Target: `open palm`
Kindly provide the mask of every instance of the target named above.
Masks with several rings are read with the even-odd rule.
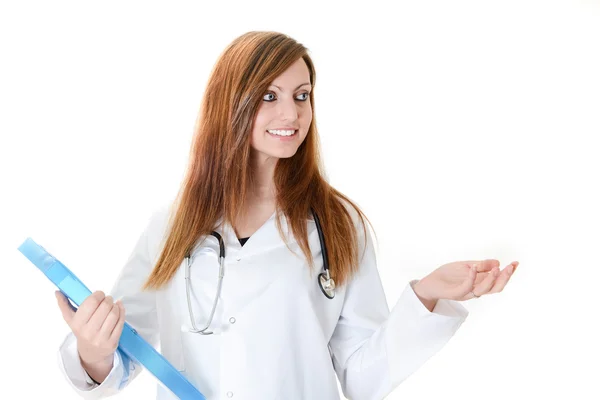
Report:
[[[494,259],[487,259],[478,261],[459,261],[450,263],[443,265],[425,277],[428,296],[439,299],[449,299],[461,301],[468,300],[474,297],[479,297],[485,294],[497,293],[503,290],[515,269],[519,264],[516,260],[500,271],[499,266],[499,261]]]

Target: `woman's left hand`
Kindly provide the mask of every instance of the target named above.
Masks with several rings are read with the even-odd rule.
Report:
[[[516,260],[500,271],[499,266],[499,261],[494,259],[488,259],[479,261],[459,261],[446,264],[438,268],[415,284],[414,290],[424,299],[431,300],[448,299],[462,301],[488,294],[497,293],[503,290],[519,263]]]

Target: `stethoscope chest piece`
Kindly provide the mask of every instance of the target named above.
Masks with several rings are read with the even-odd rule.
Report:
[[[323,293],[327,298],[332,299],[335,297],[335,283],[333,279],[329,277],[328,271],[319,274],[318,278],[318,282],[321,289]]]

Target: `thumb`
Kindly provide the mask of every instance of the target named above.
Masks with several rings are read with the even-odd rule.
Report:
[[[69,324],[74,316],[76,311],[72,306],[67,298],[59,291],[55,291],[55,296],[56,298],[63,317],[65,321]]]

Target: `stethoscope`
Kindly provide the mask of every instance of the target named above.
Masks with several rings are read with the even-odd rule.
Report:
[[[186,268],[185,273],[187,302],[192,328],[188,330],[193,333],[199,333],[205,335],[213,334],[214,332],[206,330],[210,327],[218,303],[218,299],[220,295],[224,273],[225,247],[223,239],[219,233],[212,231],[211,235],[215,237],[219,243],[219,273],[217,290],[210,315],[207,323],[202,329],[198,329],[196,326],[191,304],[190,293],[190,274],[191,258],[189,253],[186,257]],[[319,220],[315,212],[311,209],[316,225],[322,252],[324,271],[317,276],[318,284],[323,294],[329,299],[335,298],[335,283],[330,274],[327,253],[324,238]]]

